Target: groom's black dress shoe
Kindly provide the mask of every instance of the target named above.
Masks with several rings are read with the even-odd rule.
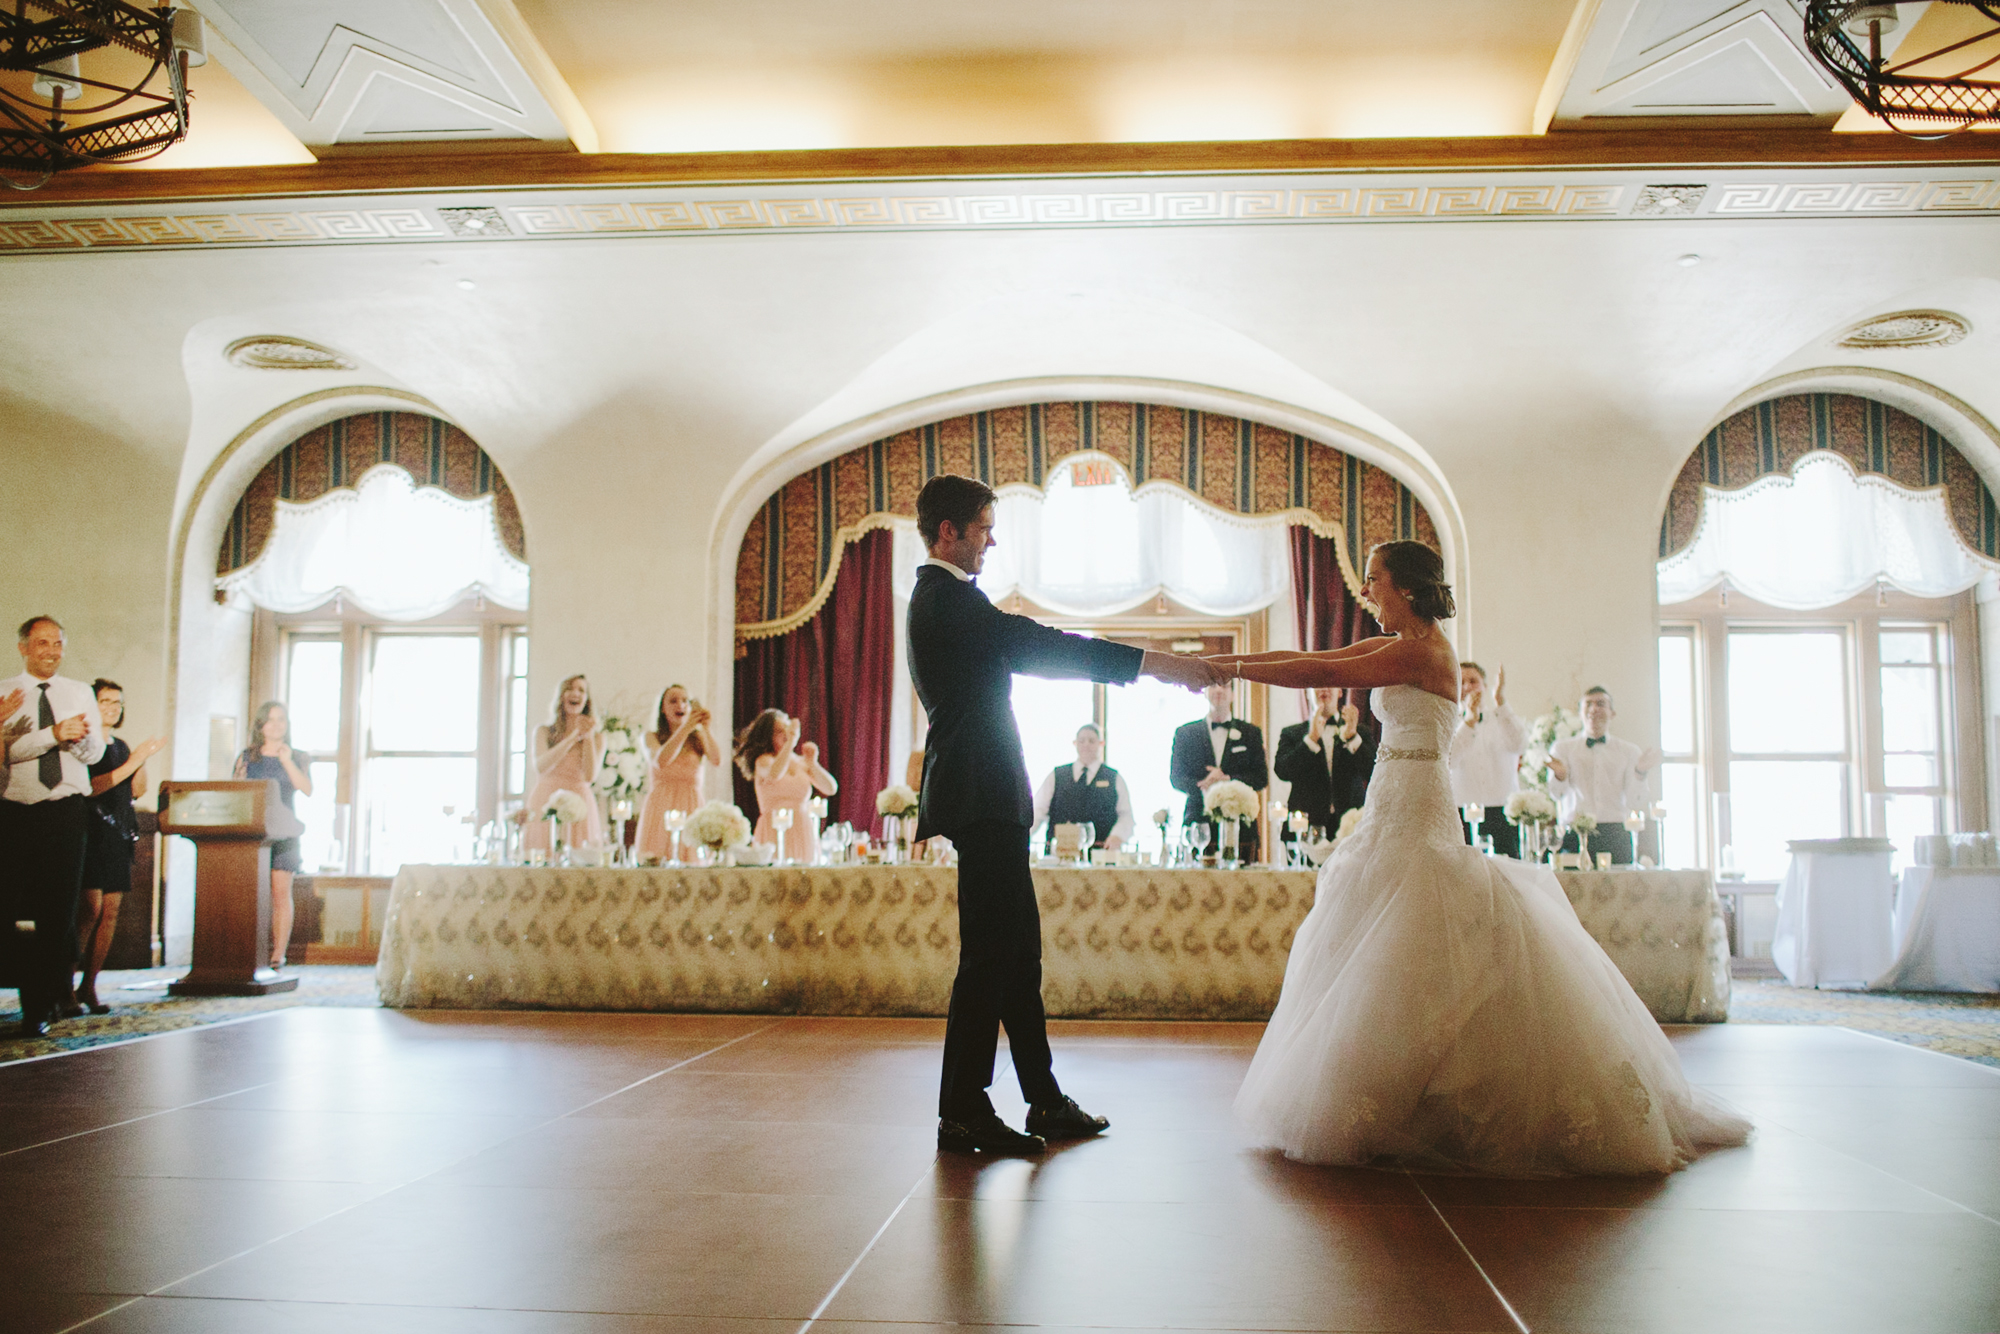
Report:
[[[1072,1139],[1092,1137],[1108,1130],[1108,1118],[1088,1114],[1072,1098],[1064,1097],[1059,1103],[1031,1106],[1026,1118],[1026,1127],[1029,1133],[1049,1139]]]
[[[938,1132],[938,1148],[942,1151],[967,1154],[978,1153],[1001,1155],[1038,1155],[1046,1150],[1046,1142],[1038,1136],[1015,1131],[995,1116],[964,1122],[940,1118]]]

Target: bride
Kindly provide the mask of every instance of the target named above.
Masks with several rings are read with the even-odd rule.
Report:
[[[1583,928],[1554,875],[1544,867],[1484,856],[1466,845],[1452,803],[1444,757],[1459,697],[1457,656],[1436,623],[1456,613],[1439,554],[1419,542],[1377,545],[1369,556],[1363,593],[1387,634],[1330,652],[1221,656],[1208,660],[1247,679],[1285,687],[1375,687],[1371,705],[1385,727],[1362,819],[1320,870],[1314,905],[1295,934],[1281,996],[1235,1104],[1262,1140],[1298,1160],[1326,1164],[1390,1163],[1411,1168],[1522,1177],[1664,1173],[1685,1166],[1701,1146],[1743,1143],[1750,1125],[1689,1085],[1671,1045],[1618,970]]]

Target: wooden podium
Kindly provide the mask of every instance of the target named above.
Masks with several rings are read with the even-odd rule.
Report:
[[[169,782],[161,784],[159,826],[161,832],[190,838],[197,849],[192,970],[167,989],[174,995],[262,995],[296,989],[298,978],[283,976],[269,966],[271,946],[270,848],[273,841],[300,836],[304,826],[280,799],[275,780],[211,782]]]

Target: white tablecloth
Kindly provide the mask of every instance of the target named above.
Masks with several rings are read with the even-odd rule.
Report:
[[[1730,996],[1729,946],[1726,925],[1710,873],[1699,870],[1647,870],[1623,868],[1609,871],[1560,871],[1557,876],[1586,930],[1602,946],[1655,1017],[1664,1022],[1718,1022],[1727,1019]]]
[[[567,869],[404,866],[392,890],[376,976],[383,1003],[399,1007],[503,1007],[941,1016],[957,964],[956,871],[926,867]],[[1043,929],[1044,1004],[1051,1016],[1262,1020],[1275,1006],[1295,929],[1313,902],[1312,872],[1038,868],[1034,873]],[[1718,1019],[1726,1016],[1727,974],[1699,944],[1713,916],[1713,894],[1681,873],[1620,872],[1566,877],[1580,916],[1663,1022]]]
[[[1887,839],[1794,840],[1790,862],[1779,887],[1772,957],[1782,974],[1795,985],[1864,987],[1881,975],[1894,961],[1893,918],[1894,883],[1889,870],[1894,847]]]
[[[1894,925],[1897,954],[1893,964],[1871,984],[1876,990],[2000,992],[2000,869],[1912,866],[1902,871],[1895,901]]]

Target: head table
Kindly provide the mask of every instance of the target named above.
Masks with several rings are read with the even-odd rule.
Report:
[[[539,1008],[927,1016],[944,1015],[957,962],[956,871],[927,865],[766,868],[544,868],[408,864],[393,884],[377,968],[381,1000],[398,1008]],[[1316,877],[1311,871],[1132,868],[1038,868],[1033,872],[1041,909],[1045,1007],[1051,1016],[1262,1020],[1276,1004],[1295,929],[1311,905]],[[1561,876],[1580,916],[1662,1022],[1700,1022],[1727,1018],[1727,949],[1714,890],[1703,873],[1632,871]]]

